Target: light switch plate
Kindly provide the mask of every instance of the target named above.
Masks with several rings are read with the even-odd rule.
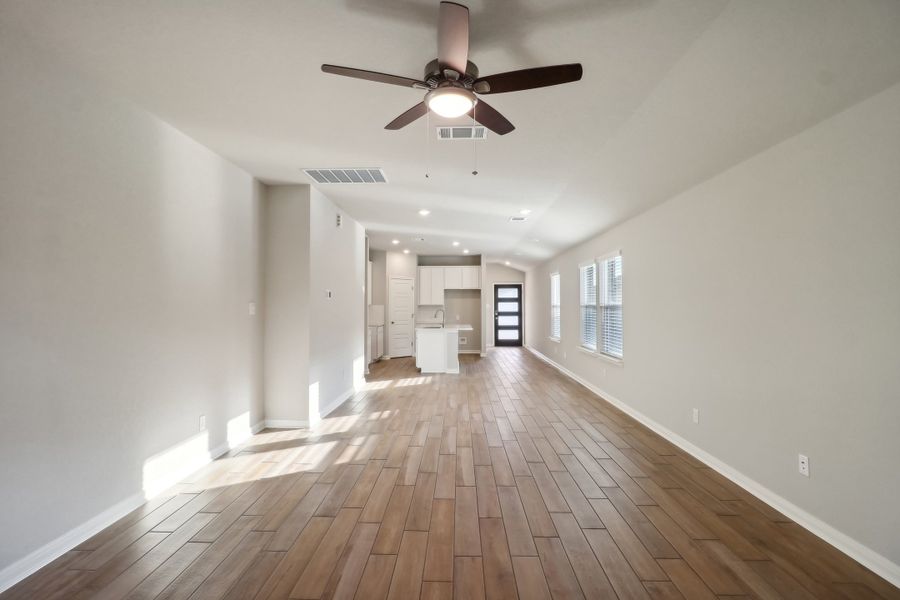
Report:
[[[205,415],[200,415],[199,418],[199,431],[202,432],[206,430],[206,419]]]
[[[248,305],[248,311],[250,316],[254,316],[256,313],[256,303],[251,301]]]

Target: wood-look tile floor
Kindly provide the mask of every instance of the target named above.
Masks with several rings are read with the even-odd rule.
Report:
[[[899,598],[900,591],[523,350],[493,349],[486,358],[464,357],[461,375],[421,375],[408,358],[374,364],[367,389],[344,404],[314,430],[269,430],[255,436],[247,444],[105,530],[0,596],[1,600],[73,598],[383,599],[578,598],[779,598],[794,599]]]

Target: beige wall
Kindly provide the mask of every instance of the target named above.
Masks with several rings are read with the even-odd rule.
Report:
[[[372,304],[382,305],[386,305],[387,266],[386,261],[386,251],[371,249],[370,252],[370,258],[372,262]]]
[[[250,176],[155,117],[57,66],[6,30],[0,38],[0,61],[0,450],[3,459],[0,510],[0,588],[22,573],[21,569],[65,549],[91,530],[88,521],[98,515],[113,516],[141,501],[152,459],[189,440],[197,450],[174,468],[205,458],[262,418],[262,317],[249,315],[248,302],[261,303],[261,189]],[[199,433],[199,415],[206,415],[207,431]]]
[[[266,420],[277,426],[299,426],[318,421],[359,385],[364,372],[365,264],[365,232],[359,224],[337,208],[326,196],[306,184],[267,187],[266,274]],[[343,219],[341,228],[336,226],[336,216],[340,213]]]
[[[322,417],[353,392],[355,386],[361,385],[366,365],[364,348],[365,340],[365,230],[316,189],[312,187],[310,195],[310,353],[309,376],[311,405]],[[342,214],[342,227],[335,226],[337,214]]]
[[[482,323],[480,305],[481,292],[477,289],[469,290],[444,290],[445,324],[471,324],[474,331],[464,331],[459,333],[460,338],[465,338],[465,344],[460,339],[460,352],[477,352],[481,350],[481,337]],[[435,311],[429,311],[429,316]]]
[[[266,208],[265,251],[265,408],[266,418],[272,426],[294,426],[309,421],[308,399],[310,346],[310,187],[306,185],[267,186],[265,197]]]
[[[650,211],[560,255],[528,274],[529,344],[586,380],[832,528],[845,550],[854,548],[842,534],[868,548],[861,553],[900,573],[900,523],[895,507],[900,493],[897,460],[900,455],[900,367],[900,84],[887,90],[734,167]],[[618,249],[623,253],[624,309],[624,366],[617,366],[578,351],[578,262]],[[561,272],[562,342],[548,341],[549,273]],[[810,456],[811,475],[808,479],[797,472],[798,452]],[[692,424],[691,408],[700,408],[700,425]]]
[[[523,271],[495,263],[487,263],[485,267],[484,297],[485,313],[485,337],[487,346],[494,346],[494,330],[493,305],[494,285],[504,283],[522,283],[523,287],[527,276]],[[527,309],[527,298],[523,298],[523,320],[526,320],[522,325],[526,329],[524,333],[527,337],[527,315],[524,313]],[[523,289],[523,297],[526,290]]]

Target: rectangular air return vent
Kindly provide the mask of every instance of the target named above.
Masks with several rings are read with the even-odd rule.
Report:
[[[523,216],[511,216],[509,219],[510,222],[523,222],[527,221],[527,217]]]
[[[386,177],[382,169],[378,168],[363,168],[341,169],[332,168],[328,169],[304,169],[304,172],[317,183],[322,184],[360,184],[387,183]]]
[[[486,138],[486,128],[482,126],[454,126],[452,127],[437,127],[437,136],[439,140],[472,140],[473,138],[477,140],[482,140]]]

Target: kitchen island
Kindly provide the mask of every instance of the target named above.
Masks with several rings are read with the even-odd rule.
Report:
[[[442,373],[459,374],[459,331],[473,331],[473,326],[466,324],[453,324],[451,325],[425,325],[416,327],[416,366],[424,373]]]

